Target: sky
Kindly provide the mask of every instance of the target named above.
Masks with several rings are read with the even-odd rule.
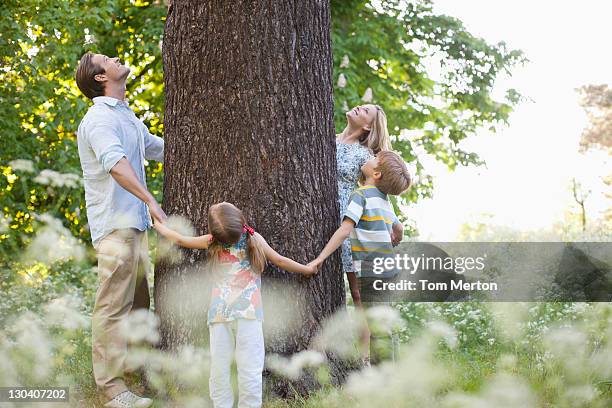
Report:
[[[588,121],[575,89],[586,84],[612,84],[612,56],[610,52],[612,1],[606,0],[561,1],[535,0],[434,0],[434,11],[460,18],[469,32],[490,42],[505,41],[509,47],[521,49],[530,61],[523,67],[517,67],[510,77],[500,77],[492,94],[502,98],[507,88],[516,88],[530,100],[518,106],[510,118],[510,124],[493,135],[484,129],[461,145],[478,153],[487,163],[486,167],[461,168],[452,172],[428,159],[426,171],[435,177],[434,198],[422,201],[405,209],[407,215],[416,222],[422,240],[456,240],[459,227],[464,223],[472,222],[483,214],[492,214],[491,223],[527,231],[545,229],[563,218],[565,211],[574,204],[570,188],[573,176],[592,192],[587,201],[587,216],[597,217],[610,203],[603,194],[604,186],[601,177],[612,172],[612,161],[604,152],[580,154],[578,148],[580,136]]]

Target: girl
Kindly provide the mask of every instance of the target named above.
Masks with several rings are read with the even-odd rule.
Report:
[[[339,201],[341,222],[351,194],[358,186],[358,180],[362,179],[361,167],[374,155],[381,151],[391,149],[391,144],[387,126],[386,114],[381,107],[377,105],[368,104],[355,107],[346,113],[347,125],[341,134],[337,135],[336,144]],[[350,239],[346,239],[342,245],[341,254],[343,270],[346,274],[353,302],[356,307],[361,307],[361,300],[359,291],[358,276],[353,265],[350,243]],[[363,358],[364,364],[369,365],[369,331],[366,327],[363,337],[362,345],[365,352]]]
[[[217,278],[212,293],[208,316],[210,339],[211,367],[210,374],[210,395],[215,408],[232,408],[234,399],[230,379],[230,371],[235,345],[239,387],[239,407],[260,407],[262,403],[262,373],[264,361],[264,342],[262,328],[263,313],[260,294],[261,276],[266,260],[287,271],[309,275],[316,273],[316,267],[306,266],[280,255],[269,246],[262,236],[249,227],[242,212],[232,204],[224,202],[210,206],[208,214],[208,227],[211,234],[195,237],[184,236],[159,223],[154,224],[154,228],[167,239],[187,248],[208,249],[208,265],[211,272],[215,273]]]

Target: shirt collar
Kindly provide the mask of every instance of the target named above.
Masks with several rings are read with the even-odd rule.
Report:
[[[118,104],[127,106],[127,102],[119,100],[113,97],[105,96],[97,96],[99,97],[94,97],[92,100],[94,104],[106,103],[108,105],[113,107],[117,105]]]

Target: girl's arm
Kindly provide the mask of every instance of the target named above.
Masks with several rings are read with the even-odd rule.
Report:
[[[278,267],[289,272],[298,273],[306,275],[311,275],[317,273],[317,268],[312,266],[307,266],[297,262],[289,258],[283,256],[279,254],[273,249],[269,245],[265,240],[259,233],[254,233],[261,242],[266,259]]]
[[[167,239],[178,244],[179,245],[187,248],[196,249],[208,249],[213,236],[209,234],[195,237],[184,236],[177,232],[169,228],[164,224],[157,222],[155,222],[153,226],[157,231],[161,235]]]
[[[341,225],[332,236],[327,244],[316,259],[308,264],[318,268],[322,262],[326,259],[340,247],[345,239],[348,238],[355,225],[354,221],[346,216]]]

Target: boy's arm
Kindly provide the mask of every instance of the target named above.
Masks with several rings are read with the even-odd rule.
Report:
[[[269,245],[265,240],[259,233],[255,233],[256,237],[262,245],[266,259],[278,267],[289,272],[298,273],[306,275],[311,275],[316,273],[317,269],[311,266],[307,266],[297,262],[289,258],[283,256],[279,254],[273,249]]]
[[[208,234],[200,236],[194,237],[185,236],[169,228],[165,225],[158,222],[155,222],[153,226],[158,232],[159,234],[163,236],[167,239],[178,244],[179,245],[187,248],[196,249],[208,249],[209,246],[212,240],[212,235]]]
[[[403,233],[404,229],[403,225],[399,222],[395,222],[392,226],[393,235],[392,236],[392,243],[394,246],[399,244],[402,241],[403,237]]]
[[[355,223],[351,218],[345,217],[341,225],[332,236],[327,244],[316,259],[309,264],[309,265],[313,264],[317,267],[334,252],[340,247],[345,239],[348,238],[355,225]]]

